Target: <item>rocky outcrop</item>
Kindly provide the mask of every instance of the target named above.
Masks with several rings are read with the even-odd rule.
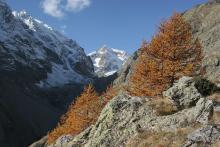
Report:
[[[190,10],[186,11],[183,15],[183,16],[190,24],[191,25],[194,36],[194,37],[198,37],[201,41],[203,47],[204,55],[203,66],[205,67],[206,71],[206,77],[213,82],[217,84],[220,83],[219,79],[220,75],[220,54],[219,50],[220,46],[220,15],[218,15],[220,10],[220,4],[218,0],[212,0],[206,4],[202,4],[197,6]]]
[[[192,147],[196,146],[200,144],[202,144],[206,146],[210,146],[215,143],[220,140],[220,127],[218,126],[208,125],[198,129],[192,133],[190,133],[187,137],[187,141],[185,145],[183,146],[186,147]]]
[[[57,140],[57,142],[50,147],[73,146],[84,146],[95,147],[99,146],[108,147],[106,146],[116,147],[124,145],[128,139],[137,134],[141,132],[149,130],[158,132],[163,131],[171,132],[179,128],[189,126],[194,123],[199,123],[202,125],[208,124],[209,119],[212,114],[213,110],[213,105],[212,101],[206,98],[202,97],[193,98],[200,94],[196,91],[192,78],[184,77],[170,89],[167,91],[171,91],[174,87],[178,87],[177,94],[178,90],[183,92],[185,94],[176,95],[176,98],[181,99],[184,101],[188,101],[185,99],[190,99],[195,105],[188,107],[173,114],[165,116],[157,116],[153,108],[149,104],[149,98],[145,98],[133,97],[122,93],[117,96],[108,103],[101,113],[99,118],[95,124],[77,136],[74,137],[70,136],[64,136]],[[190,95],[193,91],[195,94]],[[185,87],[188,90],[184,90]],[[177,93],[173,93],[174,96]]]
[[[127,95],[121,94],[120,95],[116,97],[109,103],[107,105],[103,110],[96,124],[84,132],[83,132],[78,136],[68,143],[67,142],[66,146],[70,145],[71,146],[80,146],[80,145],[93,147],[94,146],[110,146],[114,147],[118,146],[122,144],[139,129],[139,125],[138,124],[145,119],[149,121],[150,117],[146,117],[152,115],[152,109],[151,109],[147,106],[145,104],[143,99],[136,97],[131,97]],[[146,107],[143,107],[144,104]]]
[[[208,122],[208,120],[212,113],[213,109],[213,103],[203,98],[201,98],[196,104],[196,106],[189,109],[186,109],[178,112],[172,115],[158,117],[155,119],[153,119],[149,122],[145,124],[146,127],[152,129],[152,126],[154,130],[158,131],[162,130],[163,131],[172,131],[180,127],[185,127],[193,123],[199,122],[199,123],[203,124],[207,124]]]
[[[175,83],[173,87],[172,87],[168,90],[164,92],[163,93],[164,96],[170,98],[172,102],[176,105],[178,109],[181,109],[188,108],[195,105],[196,103],[202,96],[198,91],[195,86],[195,82],[194,82],[193,78],[189,77],[183,77],[177,82],[179,83]]]

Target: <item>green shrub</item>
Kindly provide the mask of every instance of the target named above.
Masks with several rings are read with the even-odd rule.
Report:
[[[195,87],[197,88],[198,92],[204,96],[208,96],[214,93],[215,92],[220,90],[215,84],[206,79],[200,77],[196,77],[195,80]]]

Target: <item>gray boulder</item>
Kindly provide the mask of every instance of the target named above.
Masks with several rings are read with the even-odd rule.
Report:
[[[215,142],[220,140],[220,127],[211,125],[206,125],[208,126],[205,126],[201,128],[200,128],[187,136],[187,141],[185,145],[184,146],[184,147],[188,147],[197,146],[199,144],[203,144],[207,146],[211,146],[211,144],[215,143]]]
[[[87,136],[84,141],[82,139],[78,140],[79,138],[77,137],[71,142],[68,145],[72,146],[77,145],[81,142],[84,146],[93,147],[101,146],[105,147],[106,146],[113,147],[117,147],[120,145],[124,144],[127,140],[128,139],[137,132],[138,132],[140,127],[143,123],[143,119],[147,122],[153,117],[153,113],[152,109],[147,106],[142,98],[127,96],[129,95],[120,94],[120,95],[114,98],[103,110],[98,120],[95,125],[91,128],[90,132],[85,132],[82,134],[89,134],[87,135],[82,135],[81,133],[81,136]]]
[[[188,108],[195,105],[198,100],[202,97],[201,95],[196,88],[195,85],[193,78],[189,77],[182,77],[178,82],[174,84],[175,85],[163,93],[164,96],[170,98],[173,103],[177,106],[177,108],[181,110],[181,109]]]
[[[143,122],[143,126],[144,128],[156,131],[162,131],[171,132],[177,129],[178,128],[189,126],[193,123],[198,123],[196,122],[203,124],[208,124],[209,118],[211,116],[213,109],[213,105],[212,101],[208,100],[204,98],[202,98],[195,104],[197,105],[191,108],[178,111],[178,112],[171,115],[163,116],[159,116],[155,118],[150,118],[152,119],[148,122]]]

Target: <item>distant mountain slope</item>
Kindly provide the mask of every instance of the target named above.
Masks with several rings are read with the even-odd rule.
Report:
[[[96,73],[100,76],[108,76],[113,74],[118,71],[128,58],[128,54],[124,51],[112,48],[108,48],[107,46],[104,46],[102,47],[96,51],[89,54],[88,54],[91,58],[93,62],[95,69],[95,73]]]
[[[25,12],[12,12],[8,5],[2,0],[0,0],[0,147],[24,147],[43,135],[46,135],[47,131],[55,126],[60,116],[66,109],[68,105],[80,92],[83,86],[94,78],[94,69],[91,59],[87,57],[83,49],[74,41],[69,39],[42,22],[32,17]]]
[[[2,70],[9,70],[11,71],[16,70],[17,66],[14,64],[21,64],[28,67],[38,69],[40,72],[35,82],[41,87],[51,87],[58,86],[66,84],[73,82],[78,83],[84,83],[92,76],[93,72],[93,68],[91,60],[85,55],[84,51],[76,42],[72,40],[67,38],[60,33],[54,30],[50,27],[42,22],[38,20],[33,18],[24,11],[11,13],[11,10],[3,3],[1,3],[0,21],[0,42],[1,46],[0,51],[1,55],[7,59],[1,58],[2,62],[6,63],[3,67],[2,63],[1,66]]]

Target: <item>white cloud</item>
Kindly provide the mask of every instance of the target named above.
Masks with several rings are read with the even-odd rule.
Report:
[[[65,12],[65,11],[69,11],[78,12],[90,6],[91,2],[90,0],[42,0],[41,5],[45,13],[51,15],[51,16],[60,18],[64,16]]]
[[[67,2],[66,6],[67,10],[72,11],[76,11],[74,12],[80,11],[90,6],[91,3],[90,0],[67,0]]]
[[[46,13],[54,17],[62,17],[64,14],[62,10],[61,9],[61,1],[63,0],[43,0],[41,4],[44,11]]]

